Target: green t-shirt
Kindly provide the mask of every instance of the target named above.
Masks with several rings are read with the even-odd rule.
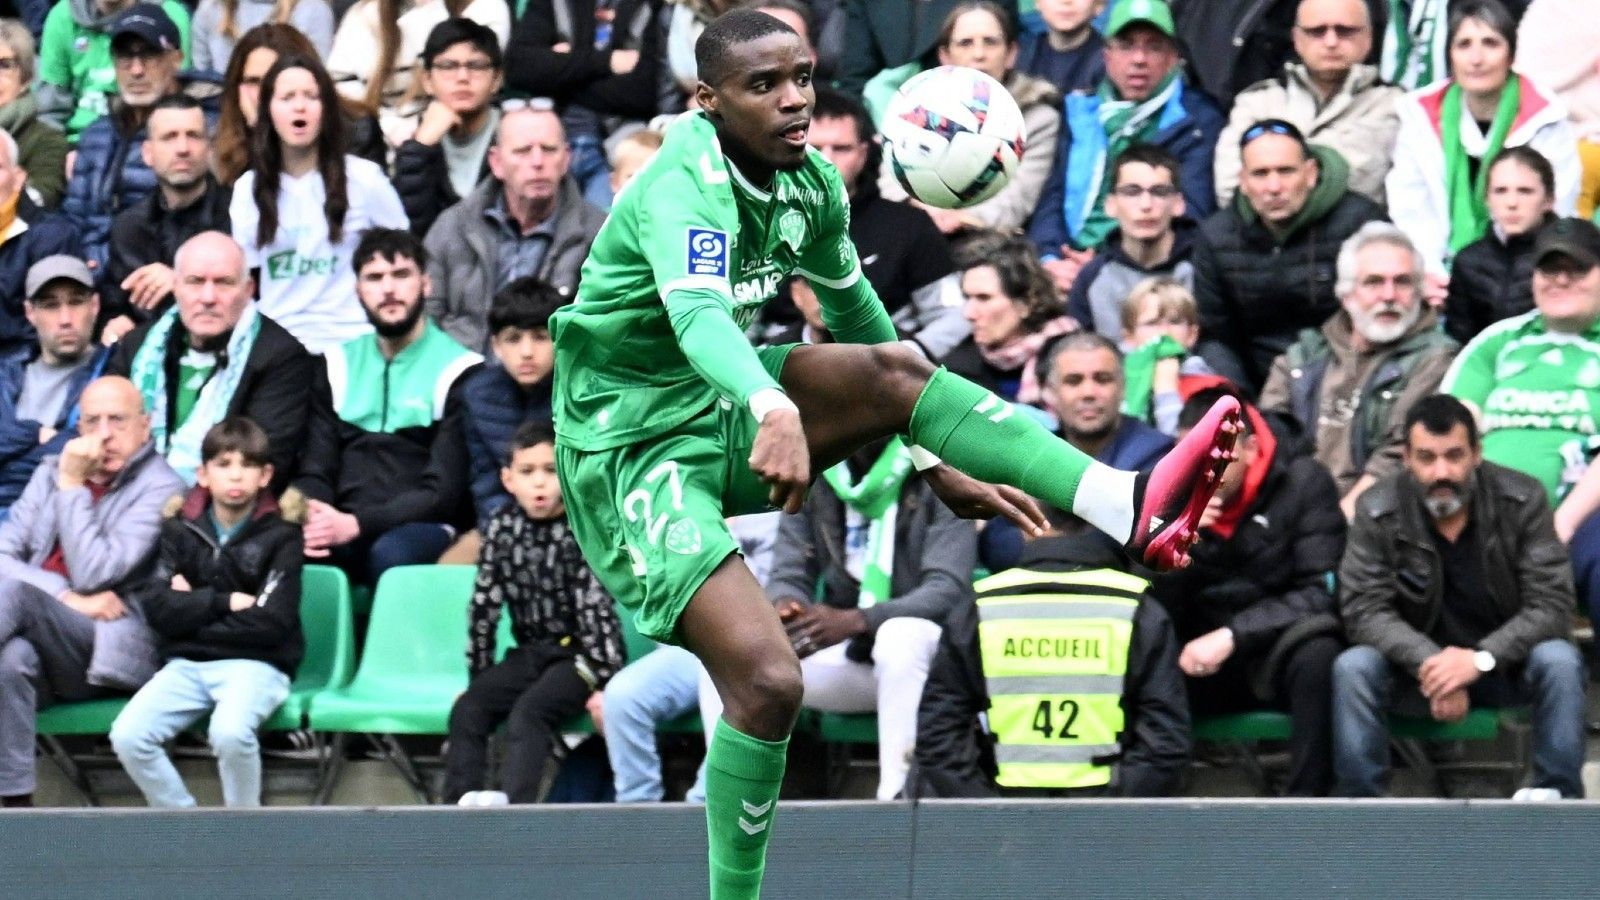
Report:
[[[876,343],[896,339],[886,311],[863,277],[850,236],[847,192],[835,168],[813,150],[799,170],[777,172],[770,191],[753,186],[724,156],[711,121],[699,112],[684,115],[669,128],[660,151],[620,194],[583,265],[578,299],[551,318],[555,350],[554,417],[560,444],[584,451],[609,449],[664,433],[702,412],[720,396],[743,405],[758,390],[778,387],[762,367],[743,332],[792,272],[813,283],[831,332],[842,342]]]
[[[215,371],[217,362],[216,354],[190,349],[179,360],[179,377],[176,390],[173,425],[175,429],[182,426],[193,409],[201,391]]]
[[[1548,331],[1543,316],[1535,311],[1490,325],[1464,348],[1443,378],[1441,390],[1476,406],[1480,412],[1484,458],[1525,473],[1543,482],[1554,506],[1580,477],[1594,451],[1600,448],[1600,323],[1579,336]]]
[[[76,104],[65,124],[65,134],[76,145],[80,132],[94,121],[108,112],[110,98],[118,93],[108,31],[82,26],[74,16],[72,0],[58,0],[47,15],[41,35],[38,62],[38,80],[66,90],[75,98]],[[185,69],[191,65],[190,15],[187,8],[178,0],[165,0],[160,5],[179,29]],[[109,29],[109,16],[102,24]]]

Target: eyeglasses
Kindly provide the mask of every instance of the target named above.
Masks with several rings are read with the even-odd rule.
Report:
[[[1279,121],[1263,121],[1251,126],[1242,133],[1239,144],[1241,148],[1258,138],[1266,134],[1274,134],[1289,137],[1304,145],[1304,139],[1297,130],[1287,123]]]
[[[1135,200],[1146,194],[1158,200],[1168,200],[1178,195],[1179,191],[1175,186],[1168,184],[1163,184],[1147,186],[1134,184],[1122,184],[1113,189],[1112,193],[1121,198],[1129,200]]]
[[[534,97],[532,98],[508,98],[500,101],[499,108],[502,113],[512,112],[526,109],[539,112],[550,112],[555,110],[555,103],[552,99],[545,97]]]
[[[478,60],[464,62],[455,60],[436,60],[428,67],[432,72],[444,75],[451,75],[464,70],[472,75],[481,75],[494,71],[496,67],[490,62]]]
[[[1341,41],[1349,41],[1368,30],[1363,26],[1359,26],[1328,24],[1309,26],[1301,26],[1297,24],[1293,27],[1301,33],[1314,40],[1324,40],[1330,32]]]

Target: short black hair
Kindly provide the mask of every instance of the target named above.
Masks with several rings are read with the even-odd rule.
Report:
[[[201,446],[201,458],[203,463],[208,463],[230,452],[239,452],[248,466],[264,466],[270,464],[270,441],[264,430],[248,417],[235,416],[223,419],[208,430],[203,438]]]
[[[1489,174],[1492,175],[1493,169],[1505,161],[1515,161],[1534,172],[1538,177],[1548,198],[1555,198],[1555,177],[1552,164],[1542,153],[1527,144],[1504,148],[1494,157],[1489,166]]]
[[[490,28],[474,20],[462,17],[452,17],[441,22],[430,31],[420,56],[424,68],[431,68],[434,58],[458,44],[467,43],[487,56],[496,71],[503,69],[503,53],[496,33]]]
[[[1186,431],[1196,426],[1219,400],[1225,397],[1231,397],[1244,405],[1245,400],[1236,389],[1228,385],[1218,385],[1198,390],[1187,399],[1180,411],[1177,422],[1177,430]],[[1239,416],[1240,436],[1253,433],[1253,426],[1249,415]]]
[[[426,270],[429,260],[429,256],[422,239],[407,229],[373,228],[364,231],[352,256],[352,268],[358,275],[364,266],[377,256],[392,263],[402,257],[412,260],[422,270]]]
[[[1448,435],[1458,424],[1466,429],[1469,446],[1474,449],[1478,448],[1480,439],[1476,420],[1471,410],[1460,399],[1448,394],[1434,394],[1418,400],[1407,413],[1404,424],[1405,444],[1409,450],[1411,443],[1411,433],[1414,426],[1420,423],[1427,433],[1437,436]]]
[[[509,283],[494,295],[488,315],[487,322],[490,335],[498,334],[502,329],[510,327],[526,330],[548,329],[550,316],[568,301],[554,286],[536,276],[525,276]]]
[[[730,51],[735,46],[775,34],[788,34],[800,37],[789,25],[765,13],[749,9],[733,9],[718,17],[708,24],[695,43],[695,58],[698,80],[709,85],[718,85],[730,75]]]
[[[555,432],[551,423],[540,419],[532,419],[521,424],[515,432],[506,453],[507,466],[517,452],[545,443],[555,444]]]
[[[204,108],[197,98],[181,92],[175,92],[164,95],[155,102],[149,109],[152,114],[158,110],[192,110],[204,112]]]
[[[1134,143],[1117,156],[1112,166],[1111,188],[1115,189],[1120,183],[1121,169],[1128,164],[1141,163],[1152,168],[1163,169],[1169,173],[1172,185],[1181,192],[1182,188],[1181,172],[1182,164],[1174,154],[1162,147],[1148,143]]]

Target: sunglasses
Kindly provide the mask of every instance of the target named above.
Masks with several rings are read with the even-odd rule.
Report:
[[[555,102],[547,97],[519,98],[509,98],[501,100],[498,107],[502,113],[525,110],[544,112],[550,112],[555,110]]]
[[[1314,40],[1324,40],[1330,32],[1341,41],[1350,41],[1367,30],[1361,26],[1325,24],[1306,27],[1295,25],[1295,29]]]
[[[1241,148],[1258,138],[1269,133],[1292,138],[1303,145],[1304,140],[1297,130],[1286,123],[1280,122],[1260,122],[1245,130],[1241,136],[1239,144]]]

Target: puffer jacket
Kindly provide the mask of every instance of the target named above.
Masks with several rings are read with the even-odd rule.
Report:
[[[112,352],[111,348],[101,346],[95,349],[89,361],[69,382],[62,410],[55,421],[47,423],[17,419],[16,406],[23,387],[26,366],[38,358],[38,349],[13,355],[0,362],[0,510],[8,510],[25,488],[34,471],[46,456],[58,456],[67,442],[76,435],[77,405],[83,389],[104,371]],[[44,425],[57,429],[57,433],[49,442],[39,443],[40,429]]]
[[[1339,574],[1339,601],[1349,640],[1378,649],[1390,662],[1411,674],[1442,648],[1432,636],[1441,618],[1445,580],[1418,484],[1407,470],[1379,482],[1359,498]],[[1545,490],[1539,480],[1487,461],[1480,465],[1471,484],[1468,506],[1476,523],[1489,595],[1503,623],[1478,644],[1504,666],[1521,664],[1533,646],[1544,640],[1569,637],[1576,604],[1569,555],[1554,531]]]
[[[103,274],[107,267],[112,221],[120,211],[131,208],[157,189],[156,175],[143,160],[142,147],[148,133],[142,118],[119,101],[113,104],[112,111],[88,125],[79,137],[76,160],[62,209],[78,228],[86,259]],[[198,100],[204,109],[208,131],[215,129],[220,107],[221,86],[212,73],[186,72],[180,75],[180,91]]]
[[[299,615],[303,561],[301,523],[306,501],[292,490],[280,505],[269,492],[261,494],[251,517],[225,545],[218,542],[208,516],[210,492],[196,486],[184,497],[174,497],[165,510],[156,565],[144,585],[137,592],[148,623],[160,638],[163,657],[200,661],[247,659],[268,663],[293,678],[305,650]],[[229,603],[234,592],[256,596],[256,604],[234,612]],[[170,585],[175,575],[182,575],[190,590],[174,590]]]
[[[1240,135],[1258,120],[1276,118],[1291,122],[1312,142],[1337,150],[1349,165],[1348,188],[1381,204],[1385,201],[1384,180],[1392,164],[1399,121],[1397,102],[1404,94],[1400,88],[1381,82],[1376,66],[1355,65],[1337,94],[1323,103],[1303,63],[1288,63],[1277,77],[1255,83],[1236,96],[1228,124],[1219,137],[1213,162],[1218,206],[1228,205],[1237,189],[1241,167]]]
[[[1521,234],[1505,239],[1497,226],[1491,226],[1490,233],[1463,248],[1454,259],[1444,312],[1446,332],[1463,345],[1491,324],[1532,310],[1533,245],[1541,226],[1536,226]],[[1546,217],[1546,222],[1554,220],[1552,215]]]
[[[1270,699],[1280,662],[1293,645],[1313,635],[1337,633],[1338,626],[1327,578],[1338,567],[1347,531],[1334,481],[1321,465],[1308,456],[1290,458],[1280,445],[1256,497],[1228,539],[1209,533],[1193,547],[1189,567],[1156,578],[1153,591],[1171,611],[1180,644],[1224,626],[1233,630],[1236,653],[1247,664],[1252,687],[1260,699]]]
[[[500,179],[488,178],[460,202],[441,213],[424,242],[431,257],[428,268],[433,290],[426,304],[426,313],[457,341],[470,350],[488,352],[487,320],[490,304],[497,289],[499,236],[495,226],[485,218],[485,212],[494,205],[504,188]],[[581,267],[606,214],[584,200],[575,180],[564,178],[554,214],[554,236],[536,274],[568,297],[575,296]]]
[[[404,206],[413,234],[424,237],[442,212],[462,200],[451,183],[442,141],[431,145],[421,143],[413,137],[402,143],[395,152],[392,183]],[[491,175],[485,154],[478,177],[480,183]]]
[[[516,430],[525,422],[537,420],[551,422],[552,379],[548,378],[526,391],[496,362],[489,362],[462,378],[460,397],[463,412],[460,422],[471,479],[470,485],[479,529],[486,531],[491,517],[511,499],[500,479],[500,469],[504,464]]]
[[[26,351],[37,343],[35,330],[25,317],[24,288],[26,272],[36,261],[55,254],[82,255],[82,246],[72,222],[62,215],[41,209],[24,193],[18,200],[15,220],[0,236],[0,356]]]
[[[1315,145],[1311,146],[1321,168],[1319,179],[1300,214],[1291,222],[1285,234],[1275,237],[1262,223],[1243,194],[1203,222],[1193,253],[1195,291],[1203,335],[1197,352],[1220,374],[1253,391],[1259,389],[1274,359],[1288,347],[1302,329],[1317,327],[1341,307],[1334,293],[1337,255],[1344,241],[1366,222],[1385,219],[1383,209],[1366,197],[1347,190],[1345,163],[1336,152]]]
[[[1440,126],[1443,99],[1452,81],[1447,79],[1406,94],[1398,104],[1400,123],[1393,166],[1385,181],[1390,215],[1418,248],[1430,272],[1443,273],[1449,269],[1451,227]],[[1555,171],[1554,213],[1559,216],[1574,215],[1581,178],[1576,136],[1568,120],[1565,105],[1530,79],[1520,75],[1520,107],[1502,146],[1530,146],[1548,159]],[[1483,153],[1486,143],[1463,102],[1462,143],[1468,153]]]

